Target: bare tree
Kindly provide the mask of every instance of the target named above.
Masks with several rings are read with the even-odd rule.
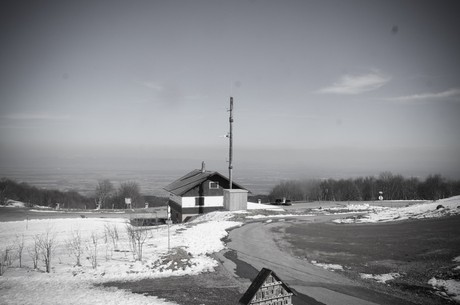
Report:
[[[132,203],[132,207],[140,207],[143,205],[144,201],[142,196],[140,193],[140,189],[139,185],[135,182],[128,182],[124,183],[121,183],[116,195],[115,202],[114,202],[116,206],[123,208],[125,208],[125,198],[130,198]]]
[[[8,198],[6,197],[7,191],[7,184],[3,180],[3,178],[1,182],[0,180],[0,205],[6,205],[7,201]]]
[[[82,240],[81,235],[79,230],[73,230],[71,233],[71,237],[67,242],[67,247],[72,255],[75,257],[76,261],[76,266],[81,266],[81,255],[83,252]]]
[[[13,257],[13,250],[12,246],[8,246],[1,250],[0,251],[0,276],[3,275],[7,268],[12,265]]]
[[[109,208],[107,205],[109,201],[109,198],[113,195],[114,191],[114,189],[113,184],[107,179],[103,179],[105,180],[99,180],[95,190],[96,204],[97,208]]]
[[[50,273],[51,269],[51,259],[54,253],[54,252],[56,245],[55,234],[53,234],[51,229],[47,229],[47,231],[43,234],[38,237],[38,247],[44,263],[45,264],[45,268],[47,273]]]
[[[33,237],[34,241],[34,242],[32,246],[28,248],[28,252],[32,260],[33,264],[33,268],[36,269],[38,268],[38,263],[40,251],[39,247],[38,238],[39,236],[37,235]]]
[[[24,246],[24,235],[18,236],[20,235],[16,235],[16,239],[15,243],[17,246],[17,254],[19,262],[19,267],[22,268],[22,257]]]
[[[111,225],[105,224],[104,228],[105,232],[110,238],[111,239],[113,244],[113,247],[116,251],[118,248],[118,243],[119,237],[118,230],[116,226],[117,225]]]
[[[91,236],[86,248],[91,262],[92,268],[95,269],[97,268],[98,247],[98,242],[99,238],[96,232],[92,231],[94,232],[91,232]]]
[[[126,229],[134,259],[140,261],[142,260],[143,252],[143,246],[148,236],[148,231],[149,230],[144,227],[137,228],[129,224],[126,224]]]

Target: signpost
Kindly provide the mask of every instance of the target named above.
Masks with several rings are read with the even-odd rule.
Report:
[[[132,208],[132,203],[131,198],[125,198],[125,203],[127,207],[128,208]]]
[[[169,205],[168,204],[167,211],[167,218],[166,223],[168,227],[168,253],[170,250],[170,225],[172,224],[171,215],[171,209]]]

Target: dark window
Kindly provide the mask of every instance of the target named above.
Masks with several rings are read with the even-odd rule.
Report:
[[[217,189],[219,188],[219,184],[220,183],[216,182],[211,181],[209,184],[209,188],[212,189]]]
[[[195,197],[195,206],[203,206],[204,204],[204,199],[206,198],[202,197]]]

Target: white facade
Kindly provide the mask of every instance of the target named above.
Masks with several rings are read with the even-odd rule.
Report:
[[[222,196],[211,196],[207,197],[203,197],[204,199],[204,204],[201,206],[208,207],[223,207],[223,203],[224,197]],[[197,198],[200,198],[198,197],[178,197],[182,199],[179,201],[173,200],[178,203],[184,208],[192,207],[196,207]]]

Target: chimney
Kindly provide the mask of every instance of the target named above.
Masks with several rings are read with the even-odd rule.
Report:
[[[203,160],[202,162],[202,166],[201,171],[203,174],[206,170],[205,166],[205,162]]]

